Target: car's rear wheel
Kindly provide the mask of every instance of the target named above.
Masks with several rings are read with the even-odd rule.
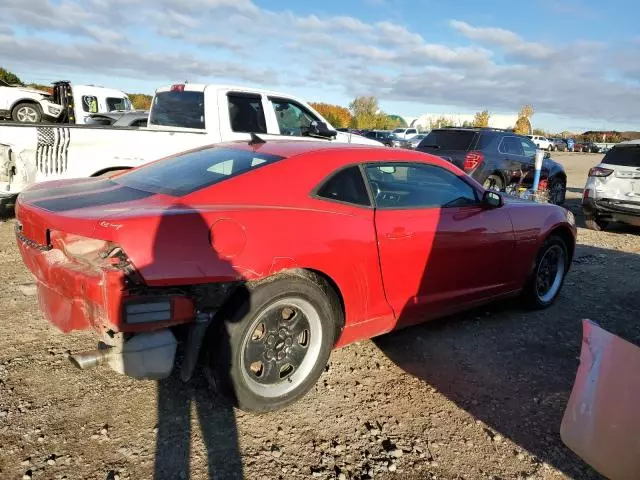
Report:
[[[12,111],[12,119],[17,122],[24,123],[39,123],[42,119],[42,111],[39,105],[30,103],[21,103],[16,105]]]
[[[562,287],[569,265],[568,247],[562,239],[556,235],[551,235],[544,243],[537,255],[534,269],[523,290],[523,295],[526,302],[530,307],[537,309],[543,309],[553,304],[557,297]]]
[[[596,231],[603,231],[608,227],[609,223],[608,221],[600,219],[594,216],[585,216],[585,226],[589,229]]]
[[[483,184],[484,188],[488,190],[500,191],[504,191],[504,183],[502,179],[499,175],[495,174],[491,174],[486,179]]]
[[[209,335],[209,357],[207,361],[208,376],[216,388],[229,396],[240,409],[256,412],[267,412],[287,406],[305,395],[316,382],[325,367],[336,338],[337,327],[342,314],[339,304],[330,288],[321,288],[319,284],[304,276],[292,275],[269,281],[247,290],[242,299],[222,314],[220,329]]]
[[[565,201],[566,193],[566,184],[561,179],[557,178],[553,178],[550,183],[548,188],[549,194],[549,198],[550,202],[556,205],[563,205]]]

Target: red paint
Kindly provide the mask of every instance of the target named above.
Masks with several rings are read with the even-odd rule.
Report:
[[[54,213],[36,207],[29,193],[57,195],[56,188],[67,188],[75,182],[54,183],[48,192],[39,184],[18,198],[16,213],[27,239],[44,244],[50,231],[64,232],[119,244],[148,287],[176,287],[196,284],[261,279],[290,268],[307,268],[324,274],[336,285],[344,301],[346,325],[338,346],[384,333],[397,327],[459,311],[519,291],[529,274],[537,251],[550,231],[561,226],[576,235],[560,207],[527,203],[507,203],[504,207],[491,210],[478,206],[441,209],[380,210],[329,201],[312,196],[313,190],[331,173],[349,164],[385,161],[417,162],[437,165],[465,178],[482,196],[482,187],[454,166],[434,156],[412,151],[310,142],[281,141],[252,146],[238,142],[227,146],[289,157],[179,198],[159,194],[135,201]],[[45,254],[18,240],[24,262],[37,278],[46,318],[65,331],[88,328],[132,329],[122,323],[122,305],[130,296],[122,272],[109,265],[86,265],[65,255],[57,248]],[[170,323],[189,321],[194,317],[192,300],[179,297],[180,305]],[[47,260],[53,254],[63,259],[58,264]],[[134,327],[149,329],[167,324]]]

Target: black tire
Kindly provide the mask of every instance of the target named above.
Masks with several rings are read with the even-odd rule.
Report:
[[[485,189],[491,189],[497,191],[504,191],[505,186],[503,180],[501,176],[497,174],[490,174],[484,182],[483,185]]]
[[[585,216],[585,225],[588,229],[596,231],[604,231],[608,227],[609,223],[608,221],[597,218],[599,217],[589,216]]]
[[[568,248],[562,238],[556,235],[551,235],[546,240],[536,255],[535,265],[529,278],[526,283],[522,293],[523,300],[528,307],[534,309],[543,309],[552,305],[556,300],[562,288],[569,266]],[[541,267],[541,263],[545,256],[550,251],[557,252],[563,256],[563,268],[558,268],[558,272],[561,272],[561,277],[557,280],[559,285],[555,285],[555,276],[552,286],[555,292],[549,298],[543,295],[541,296],[538,290],[538,274]]]
[[[213,329],[207,340],[208,356],[205,367],[212,386],[227,396],[235,405],[243,410],[260,413],[280,409],[300,399],[314,386],[325,367],[338,335],[342,317],[341,307],[332,289],[315,276],[292,274],[263,282],[253,287],[243,287],[230,302],[230,307],[220,313],[220,318],[216,318],[219,329]],[[303,312],[296,325],[308,319],[307,347],[301,347],[302,343],[292,344],[299,341],[300,335],[291,337],[281,333],[286,321],[284,311],[291,306],[295,309],[294,303],[314,309],[315,320],[309,320]],[[282,380],[282,367],[287,368],[290,353],[295,347],[304,350],[300,364]],[[259,361],[248,364],[245,354],[251,344],[263,350]],[[273,331],[266,326],[280,305],[286,305],[275,315],[280,323]],[[275,384],[270,384],[266,379],[261,381],[260,376],[269,374],[271,368],[278,372]],[[298,369],[308,373],[291,381]],[[262,373],[254,372],[253,366],[259,362]],[[262,337],[254,337],[260,328]],[[292,315],[299,315],[303,309]],[[279,360],[281,353],[285,358]]]
[[[42,118],[42,110],[40,105],[32,103],[26,102],[24,103],[20,103],[15,106],[12,111],[12,120],[16,122],[25,123],[37,123],[41,122]]]
[[[548,185],[549,199],[550,202],[556,205],[563,205],[565,201],[566,195],[566,184],[561,178],[553,177]]]

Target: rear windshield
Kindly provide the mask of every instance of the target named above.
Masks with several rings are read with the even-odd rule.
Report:
[[[470,148],[476,133],[475,131],[459,130],[432,130],[422,141],[418,148],[446,150],[467,150]]]
[[[161,160],[116,177],[114,181],[125,186],[149,192],[165,194],[175,196],[183,196],[214,184],[264,165],[270,164],[283,158],[278,156],[237,149],[213,147],[178,155]]]
[[[153,101],[148,124],[161,126],[200,129],[205,129],[204,104],[204,93],[196,91],[169,91],[157,93]]]
[[[633,145],[631,146],[617,146],[608,151],[601,163],[621,166],[634,167],[640,167],[640,145]]]

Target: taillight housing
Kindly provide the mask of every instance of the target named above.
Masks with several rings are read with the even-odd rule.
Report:
[[[588,175],[590,177],[607,177],[612,174],[614,170],[601,167],[593,167],[589,170]]]
[[[463,165],[463,170],[466,172],[470,171],[474,169],[481,164],[484,160],[484,153],[477,151],[471,151],[466,154]]]

